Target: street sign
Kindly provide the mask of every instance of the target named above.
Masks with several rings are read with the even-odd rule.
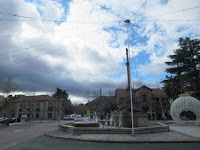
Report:
[[[87,114],[88,115],[90,115],[90,111],[88,109]]]

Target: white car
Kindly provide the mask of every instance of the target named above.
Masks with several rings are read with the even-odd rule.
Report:
[[[84,119],[80,116],[82,115],[77,115],[74,119],[74,121],[83,121]]]
[[[0,122],[2,122],[4,120],[9,119],[5,117],[0,117]]]
[[[74,120],[74,118],[78,115],[76,114],[70,114],[72,115],[67,115],[67,117],[65,117],[65,120]]]

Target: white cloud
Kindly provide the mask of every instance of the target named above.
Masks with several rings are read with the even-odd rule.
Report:
[[[114,0],[95,0],[100,4],[107,7],[112,12],[119,14],[120,18],[102,8],[90,0],[86,0],[82,1],[78,0],[71,1],[66,15],[66,8],[58,1],[43,0],[30,2],[26,2],[23,0],[14,1],[1,0],[0,3],[0,11],[15,14],[37,18],[55,20],[67,20],[67,22],[57,23],[38,20],[26,21],[0,21],[1,36],[6,35],[18,35],[5,38],[0,38],[1,49],[1,53],[30,47],[35,47],[4,55],[0,55],[2,66],[14,65],[8,69],[4,71],[3,76],[12,75],[16,77],[22,83],[30,82],[32,86],[37,86],[40,91],[48,91],[56,86],[60,86],[68,91],[71,90],[74,97],[81,96],[88,89],[83,89],[80,85],[86,85],[89,90],[96,89],[104,87],[108,83],[113,86],[126,81],[126,67],[123,63],[126,58],[125,48],[127,47],[127,40],[126,27],[122,18],[130,18],[145,1],[131,0],[118,1]],[[146,64],[140,63],[138,70],[144,76],[151,74],[163,74],[165,66],[164,62],[168,60],[168,55],[172,54],[173,50],[177,47],[177,38],[184,36],[191,35],[195,36],[200,30],[198,21],[189,22],[179,21],[162,21],[165,20],[172,20],[199,19],[200,8],[187,11],[154,17],[147,18],[142,22],[140,18],[145,16],[149,16],[166,13],[197,6],[199,4],[198,0],[170,0],[165,4],[161,4],[159,0],[148,1],[144,7],[140,9],[137,15],[130,20],[138,26],[130,26],[131,39],[130,44],[131,56],[137,57],[140,51],[145,51],[149,56],[150,63]],[[0,14],[0,18],[8,19],[31,20],[26,18],[11,16]],[[140,35],[145,44],[136,35],[132,28]],[[118,79],[111,77],[119,74]],[[121,23],[111,21],[121,20]],[[49,76],[45,80],[42,76]],[[162,37],[163,36],[173,39],[172,40]],[[19,62],[30,59],[24,63]],[[147,21],[148,20],[161,20],[159,21]],[[56,50],[48,54],[45,53]],[[83,90],[81,94],[78,91]]]

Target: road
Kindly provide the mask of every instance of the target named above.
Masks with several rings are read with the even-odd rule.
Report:
[[[144,144],[126,143],[112,143],[94,142],[78,141],[74,140],[64,139],[52,138],[44,136],[44,133],[49,131],[56,130],[59,124],[63,124],[66,122],[42,122],[44,123],[36,122],[28,122],[30,123],[14,124],[10,125],[12,126],[6,127],[0,127],[0,150],[23,150],[38,149],[36,150],[42,149],[40,150],[46,149],[69,150],[123,150],[121,149],[130,150],[184,150],[189,150],[187,149],[195,150],[199,150],[200,144],[200,143],[154,143],[150,144],[142,143]]]
[[[46,137],[42,135],[25,141],[21,143],[7,149],[8,150],[28,150],[32,149],[36,150],[52,150],[56,149],[57,150],[189,150],[187,149],[195,150],[199,150],[200,144],[200,143],[165,143],[139,144],[118,143],[112,143],[92,142],[80,141],[72,140],[62,139]]]
[[[8,127],[0,127],[0,149],[5,149],[11,146],[13,146],[20,143],[21,142],[26,140],[32,138],[42,135],[46,132],[50,131],[55,130],[57,129],[59,124],[63,124],[65,122],[54,121],[52,122],[36,122],[20,123],[12,124]]]

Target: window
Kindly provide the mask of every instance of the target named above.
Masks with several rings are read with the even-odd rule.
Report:
[[[36,116],[36,118],[39,118],[39,113],[37,113]]]
[[[52,118],[52,113],[48,113],[48,118]]]
[[[40,103],[38,103],[37,102],[36,111],[40,111]]]
[[[50,101],[48,104],[48,111],[53,111],[53,105]]]
[[[146,100],[146,95],[142,95],[142,98],[145,103]]]

